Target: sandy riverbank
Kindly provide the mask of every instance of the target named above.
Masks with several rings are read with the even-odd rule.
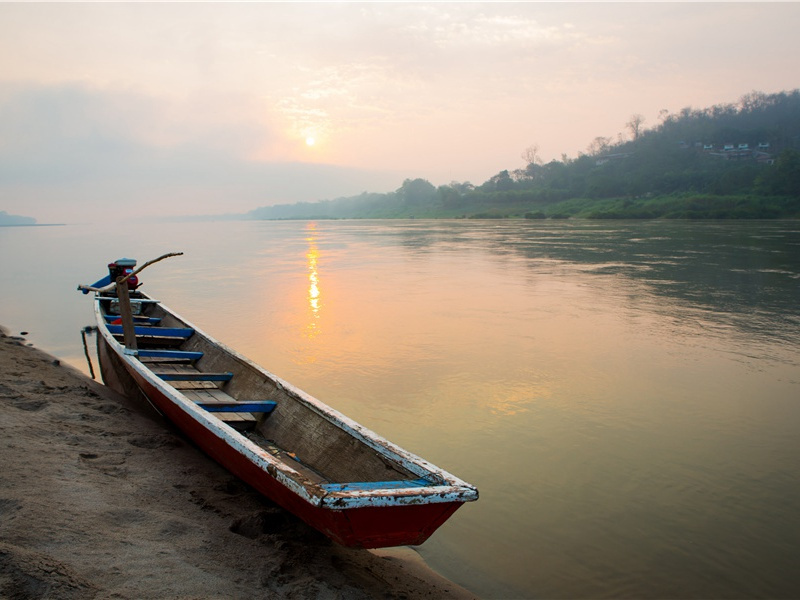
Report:
[[[339,547],[253,491],[215,464],[148,408],[131,402],[16,337],[0,332],[0,572],[0,596],[10,598],[243,598],[405,599],[474,598],[469,593],[427,569],[412,550],[369,552]]]

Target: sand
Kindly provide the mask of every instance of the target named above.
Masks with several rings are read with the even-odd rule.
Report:
[[[474,598],[468,592],[429,570],[411,549],[374,552],[340,547],[231,476],[149,408],[124,398],[49,355],[29,346],[24,337],[0,334],[0,598],[190,598],[405,599]]]

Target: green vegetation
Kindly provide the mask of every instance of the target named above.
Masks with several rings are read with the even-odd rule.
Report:
[[[743,219],[800,218],[800,90],[768,95],[755,91],[742,97],[738,103],[718,105],[702,110],[683,109],[677,114],[662,113],[658,126],[645,130],[643,117],[634,114],[626,125],[629,140],[620,134],[617,143],[599,136],[575,160],[567,157],[543,165],[535,145],[525,151],[526,168],[502,171],[480,185],[455,182],[437,187],[423,179],[406,179],[398,190],[386,194],[364,193],[358,196],[316,202],[258,208],[249,215],[258,219],[417,218],[547,218],[638,219],[671,218],[679,219],[722,218]]]

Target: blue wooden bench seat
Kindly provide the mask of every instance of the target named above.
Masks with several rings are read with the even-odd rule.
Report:
[[[241,401],[239,402],[228,402],[198,403],[199,406],[210,412],[234,412],[263,413],[268,414],[272,412],[278,404],[274,401]]]
[[[157,327],[137,326],[135,325],[134,329],[136,336],[153,336],[179,338],[189,338],[194,333],[194,329],[190,328],[177,328]],[[119,335],[123,334],[123,329],[122,325],[109,324],[107,327],[110,333]]]

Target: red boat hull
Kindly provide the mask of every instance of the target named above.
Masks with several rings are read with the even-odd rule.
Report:
[[[171,421],[208,455],[235,475],[262,494],[340,544],[351,547],[371,548],[421,544],[461,506],[462,502],[446,502],[389,506],[365,506],[338,510],[313,504],[290,490],[261,467],[250,460],[211,430],[204,426],[134,370],[130,370],[101,336],[98,340],[98,353],[104,380],[109,387],[129,396],[141,392],[166,417]]]

